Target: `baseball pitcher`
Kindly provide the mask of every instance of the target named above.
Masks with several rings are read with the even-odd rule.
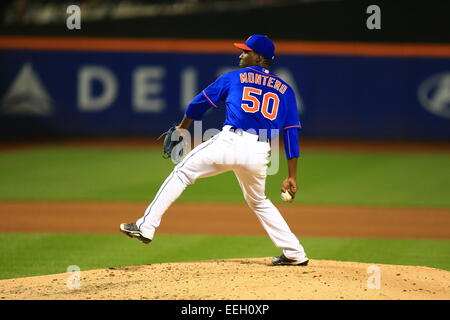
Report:
[[[273,42],[266,36],[256,34],[249,37],[245,43],[237,43],[233,45],[242,50],[239,59],[239,70],[226,73],[198,94],[189,105],[180,124],[171,128],[168,132],[164,144],[164,152],[167,156],[181,140],[172,141],[171,136],[174,131],[189,128],[193,120],[201,120],[204,113],[210,108],[218,108],[220,100],[226,103],[226,118],[221,132],[199,145],[186,155],[182,161],[178,163],[163,184],[141,218],[134,223],[120,225],[120,230],[127,235],[136,238],[144,243],[151,242],[160,223],[162,216],[173,202],[178,198],[188,185],[193,184],[199,178],[211,176],[233,170],[239,183],[247,203],[256,215],[274,244],[284,252],[271,260],[273,265],[291,265],[306,266],[309,260],[304,249],[285,221],[279,211],[265,195],[265,184],[271,146],[270,140],[275,137],[274,131],[283,135],[286,156],[288,164],[288,177],[283,181],[281,189],[285,200],[292,201],[297,191],[297,160],[299,153],[298,132],[301,126],[297,109],[295,94],[288,84],[269,71],[274,56],[275,48]]]

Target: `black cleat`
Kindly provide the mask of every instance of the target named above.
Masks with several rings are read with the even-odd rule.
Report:
[[[306,256],[305,258],[300,260],[292,259],[287,258],[283,253],[281,256],[273,257],[272,261],[272,265],[278,266],[281,265],[301,266],[307,266],[309,261],[309,260]]]
[[[145,244],[149,244],[152,240],[143,236],[139,229],[135,223],[127,224],[128,223],[123,223],[121,224],[120,225],[120,231],[127,235],[128,236],[134,238],[136,238]]]

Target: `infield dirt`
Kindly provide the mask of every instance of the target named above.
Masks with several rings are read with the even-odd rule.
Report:
[[[372,299],[441,299],[450,300],[450,272],[426,267],[388,265],[378,264],[380,278],[379,289],[371,289],[368,280],[375,275],[368,264],[364,263],[312,260],[307,267],[295,267],[291,266],[275,267],[270,265],[270,257],[254,259],[237,259],[157,264],[86,271],[81,272],[81,287],[75,290],[67,288],[67,281],[70,275],[66,273],[0,281],[0,299],[80,299],[84,300],[139,299],[164,300],[183,299],[281,300],[322,299]],[[317,236],[407,238],[431,238],[450,239],[450,209],[376,208],[284,205],[278,206],[297,236]],[[0,232],[93,232],[118,233],[118,223],[136,220],[146,207],[145,203],[30,203],[0,202]],[[158,233],[240,234],[265,234],[257,219],[245,205],[235,204],[174,204],[166,214]]]
[[[276,204],[294,233],[300,238],[304,236],[343,237],[417,238],[434,239],[450,239],[450,209],[442,208],[394,208],[346,206],[286,205]],[[0,232],[74,232],[117,233],[119,223],[135,221],[143,215],[148,204],[139,202],[123,203],[92,202],[0,202]],[[176,234],[267,235],[254,213],[244,204],[216,203],[174,203],[164,215],[157,233]]]
[[[79,289],[68,289],[68,274],[60,274],[5,280],[0,281],[0,299],[98,300],[131,299],[148,300],[274,300],[364,300],[368,299],[372,300],[411,299],[415,300],[438,299],[450,299],[450,272],[424,267],[401,266],[377,264],[380,274],[379,288],[374,281],[368,281],[371,275],[367,273],[370,264],[347,262],[312,260],[308,267],[285,266],[279,267],[269,266],[270,258],[259,258],[255,259],[237,259],[176,263],[169,263],[86,271],[81,272]]]

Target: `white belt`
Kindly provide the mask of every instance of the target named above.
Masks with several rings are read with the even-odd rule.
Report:
[[[267,142],[268,139],[264,139],[262,136],[261,139],[258,135],[258,134],[249,133],[249,132],[242,130],[244,129],[235,128],[229,125],[225,125],[223,128],[223,131],[226,131],[231,132],[245,139],[248,139],[252,141]]]

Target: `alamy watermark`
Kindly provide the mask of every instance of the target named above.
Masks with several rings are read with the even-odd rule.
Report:
[[[66,13],[70,15],[66,20],[66,25],[69,30],[75,30],[73,29],[80,30],[81,28],[81,10],[79,6],[77,5],[71,5],[67,7]]]
[[[368,277],[366,285],[367,285],[367,289],[380,289],[381,287],[381,268],[376,265],[370,265],[367,269],[367,273],[371,275]]]
[[[66,282],[67,287],[72,290],[77,290],[81,288],[81,276],[80,267],[76,265],[71,265],[67,267],[67,273],[71,273],[70,274],[67,279]]]
[[[381,10],[379,6],[377,5],[371,5],[367,7],[366,12],[366,13],[371,15],[366,19],[366,25],[369,30],[380,29],[381,29]]]
[[[257,130],[252,129],[245,131],[236,131],[236,140],[241,139],[240,136],[245,135],[242,139],[247,138],[251,142],[265,142],[269,141],[270,145],[267,149],[267,156],[264,160],[256,154],[249,152],[245,148],[246,144],[237,144],[235,150],[230,151],[230,153],[225,153],[216,154],[209,158],[205,158],[201,160],[206,164],[237,164],[233,159],[241,164],[250,165],[259,165],[263,161],[267,162],[267,175],[274,175],[278,173],[279,167],[279,140],[280,131],[275,129],[270,130],[264,129]],[[180,137],[183,138],[182,142],[176,145],[171,152],[171,159],[174,164],[180,163],[187,155],[191,150],[192,143],[194,148],[207,141],[218,138],[222,130],[215,128],[208,129],[203,133],[201,121],[194,121],[193,130],[193,138],[189,131],[184,129],[180,129],[173,132],[170,138],[173,141],[179,141]]]

